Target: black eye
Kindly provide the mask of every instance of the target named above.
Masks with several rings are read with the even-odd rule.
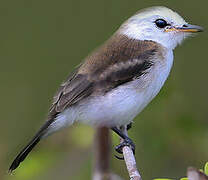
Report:
[[[165,28],[168,24],[165,20],[161,19],[157,19],[155,22],[155,23],[157,26],[157,27],[161,28]]]

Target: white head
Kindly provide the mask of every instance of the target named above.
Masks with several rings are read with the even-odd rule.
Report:
[[[127,35],[130,38],[141,40],[151,40],[161,44],[165,47],[169,49],[173,49],[179,44],[188,36],[192,33],[202,31],[202,28],[198,26],[188,24],[180,15],[168,8],[164,7],[156,6],[157,7],[153,7],[145,9],[140,11],[130,18],[123,24],[119,30],[119,33]]]

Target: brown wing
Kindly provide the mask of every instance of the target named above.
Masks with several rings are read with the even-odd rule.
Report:
[[[10,171],[12,171],[18,167],[20,163],[21,163],[40,140],[46,131],[48,127],[54,121],[57,114],[61,112],[70,106],[82,100],[88,96],[97,94],[102,95],[123,84],[131,81],[136,78],[140,78],[151,66],[154,66],[154,60],[156,55],[158,59],[163,59],[162,50],[161,46],[151,41],[145,41],[131,40],[124,36],[118,36],[114,35],[108,42],[85,60],[84,64],[80,66],[77,70],[68,77],[67,81],[62,84],[59,89],[57,93],[54,97],[54,101],[50,110],[48,119],[39,131],[23,150],[17,156],[10,167]]]
[[[68,79],[67,81],[61,84],[61,86],[55,96],[54,95],[54,99],[50,112],[58,114],[57,113],[61,112],[67,107],[74,104],[85,97],[90,95],[92,92],[93,83],[88,80],[86,75],[78,74],[76,70]]]
[[[57,114],[61,112],[68,107],[78,102],[88,96],[100,92],[104,93],[108,92],[114,88],[132,80],[139,77],[147,71],[154,63],[152,60],[154,55],[161,55],[158,53],[161,47],[155,43],[151,41],[147,41],[129,40],[127,37],[121,36],[116,39],[111,39],[103,46],[90,56],[86,58],[85,62],[72,74],[70,76],[66,82],[62,84],[54,99],[51,110],[49,114],[49,119],[53,119]]]

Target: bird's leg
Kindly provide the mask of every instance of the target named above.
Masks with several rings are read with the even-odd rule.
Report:
[[[122,142],[118,145],[115,147],[115,149],[118,153],[122,154],[123,153],[122,150],[124,146],[129,146],[132,150],[135,155],[135,146],[132,140],[127,136],[119,129],[116,127],[112,127],[114,128],[110,128],[123,139],[123,142]],[[123,159],[123,157],[121,158],[117,156],[114,156],[119,159]]]
[[[127,131],[131,129],[132,127],[132,122],[128,124],[127,127]]]

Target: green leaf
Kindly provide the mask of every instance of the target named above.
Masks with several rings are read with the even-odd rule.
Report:
[[[204,170],[203,169],[199,169],[200,172],[204,173]]]
[[[179,180],[188,180],[188,178],[186,177],[182,178]]]
[[[205,165],[204,170],[204,172],[207,176],[208,174],[208,161]]]
[[[155,179],[152,180],[174,180],[172,179],[162,178],[159,178]]]

